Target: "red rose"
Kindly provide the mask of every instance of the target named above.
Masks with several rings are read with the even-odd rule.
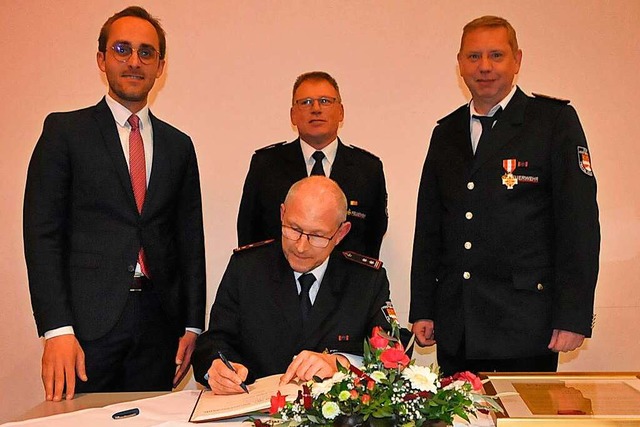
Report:
[[[270,415],[274,415],[276,413],[281,409],[284,408],[286,400],[286,395],[282,395],[279,390],[276,396],[272,396],[270,399],[271,405],[269,412]]]
[[[366,394],[364,394],[361,399],[362,403],[366,405],[367,404],[369,404],[370,400],[370,395]]]
[[[382,352],[380,358],[383,363],[384,367],[390,369],[396,368],[400,366],[404,367],[408,365],[411,359],[405,354],[404,349],[400,343],[397,343],[395,347],[386,350]]]
[[[454,379],[458,380],[462,380],[467,382],[471,384],[474,391],[480,391],[482,388],[482,382],[480,378],[474,374],[468,371],[460,372],[454,375]]]
[[[367,390],[372,391],[374,389],[375,385],[375,381],[373,380],[368,380],[367,383]]]
[[[350,394],[352,399],[357,399],[358,397],[358,393],[355,389],[351,389],[353,390],[350,390]]]
[[[369,340],[370,345],[374,348],[377,349],[382,349],[387,347],[389,342],[388,339],[385,338],[380,335],[379,332],[381,329],[378,325],[373,328],[372,334]]]

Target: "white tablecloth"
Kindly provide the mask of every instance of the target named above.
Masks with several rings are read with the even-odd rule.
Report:
[[[189,418],[199,393],[196,389],[165,394],[161,396],[111,405],[101,408],[95,408],[18,422],[3,424],[3,426],[60,427],[78,426],[97,427],[193,427],[199,425],[187,422]],[[139,408],[140,414],[130,418],[116,420],[112,419],[113,413],[133,408]],[[242,422],[248,417],[240,417],[235,419],[215,422],[207,424],[226,426],[241,426],[246,427],[250,425]],[[478,419],[472,421],[471,426],[478,427],[489,427],[495,425],[489,416],[480,415]],[[453,425],[454,427],[469,425],[461,420]]]

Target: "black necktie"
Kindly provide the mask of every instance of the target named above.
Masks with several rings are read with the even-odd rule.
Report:
[[[314,157],[315,162],[311,171],[311,176],[315,175],[326,176],[322,165],[322,162],[325,156],[323,152],[321,151],[315,151],[312,155],[313,159]]]
[[[310,273],[306,273],[297,278],[301,286],[300,300],[300,304],[303,322],[307,320],[309,316],[311,309],[312,305],[309,294],[310,289],[316,279],[314,275]]]
[[[483,116],[473,115],[473,118],[478,119],[482,126],[482,133],[478,141],[475,152],[475,156],[478,157],[478,153],[483,144],[485,145],[490,138],[491,132],[494,124],[498,119],[502,111],[501,106],[494,114],[493,116]]]

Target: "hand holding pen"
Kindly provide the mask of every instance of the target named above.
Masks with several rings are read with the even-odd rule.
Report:
[[[203,377],[208,383],[214,393],[219,394],[233,394],[238,393],[237,388],[239,385],[245,393],[250,393],[248,388],[242,379],[247,377],[247,368],[240,364],[232,365],[222,352],[218,352],[219,358],[214,361],[209,372]],[[237,381],[238,377],[242,380],[238,385]]]

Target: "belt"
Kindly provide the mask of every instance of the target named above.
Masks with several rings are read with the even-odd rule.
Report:
[[[144,290],[151,290],[153,287],[153,282],[148,278],[144,276],[136,276],[131,283],[130,288],[130,292],[140,292]]]

